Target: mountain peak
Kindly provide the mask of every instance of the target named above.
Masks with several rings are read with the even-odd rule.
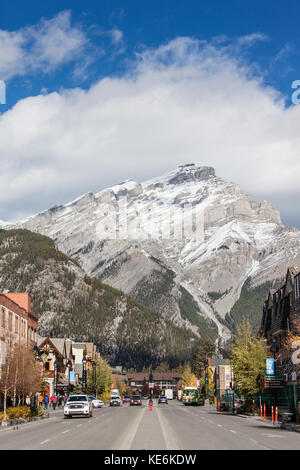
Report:
[[[181,184],[186,182],[195,181],[200,181],[209,179],[215,177],[215,170],[213,167],[205,166],[197,166],[193,163],[189,163],[191,164],[179,165],[176,171],[168,181],[169,184]]]

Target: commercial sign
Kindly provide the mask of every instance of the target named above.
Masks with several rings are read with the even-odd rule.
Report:
[[[275,365],[274,358],[267,358],[266,361],[266,375],[275,375]]]
[[[265,388],[284,388],[286,384],[286,381],[284,376],[277,376],[273,375],[275,376],[265,376]]]

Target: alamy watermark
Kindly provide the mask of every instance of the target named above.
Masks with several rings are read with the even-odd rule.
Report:
[[[107,239],[112,240],[122,239],[139,240],[172,240],[176,241],[191,240],[204,241],[204,211],[191,204],[185,204],[179,207],[157,202],[146,204],[142,206],[138,203],[135,204],[125,196],[112,203],[102,203],[98,206],[97,211],[98,222],[96,228],[96,235],[98,239],[103,240]]]
[[[2,80],[0,80],[0,104],[6,104],[6,86],[4,81]]]
[[[292,93],[291,100],[294,105],[296,105],[300,104],[300,80],[296,80],[292,82],[291,88],[294,89],[296,90]]]

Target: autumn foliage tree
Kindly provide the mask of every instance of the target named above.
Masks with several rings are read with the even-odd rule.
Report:
[[[7,401],[8,397],[13,398],[14,403],[18,405],[25,403],[26,396],[36,392],[39,386],[40,376],[40,368],[31,349],[26,345],[18,345],[6,344],[6,350],[4,363],[1,365],[0,382],[0,392],[3,396],[4,410],[4,419],[7,419]]]
[[[237,329],[237,334],[235,335],[231,350],[231,361],[234,377],[235,385],[243,397],[250,397],[254,395],[261,395],[263,391],[263,386],[266,367],[266,358],[270,356],[270,352],[268,347],[262,338],[254,337],[250,323],[246,319]]]

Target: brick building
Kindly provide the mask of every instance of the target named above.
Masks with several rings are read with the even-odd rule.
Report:
[[[32,347],[36,344],[37,340],[38,318],[31,312],[31,301],[29,293],[0,293],[0,364],[4,364],[7,346],[11,346],[19,344],[25,344]]]

